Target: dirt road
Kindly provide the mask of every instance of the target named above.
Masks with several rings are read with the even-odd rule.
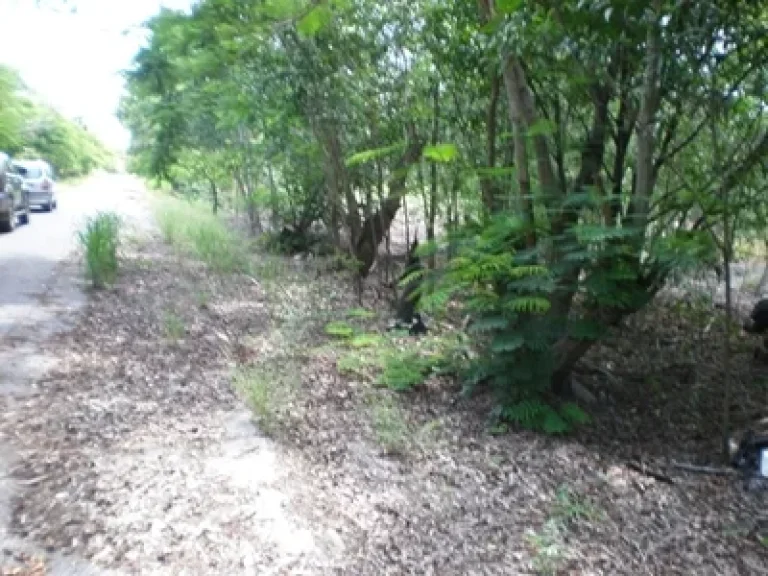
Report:
[[[0,237],[0,444],[0,568],[33,563],[25,555],[44,557],[47,572],[30,570],[24,575],[173,574],[230,574],[297,573],[306,562],[319,562],[316,540],[287,502],[285,477],[296,478],[295,468],[252,426],[250,413],[230,390],[225,339],[209,338],[228,327],[184,326],[185,339],[171,343],[162,331],[172,305],[180,317],[195,306],[200,280],[194,268],[186,271],[176,259],[166,268],[159,244],[152,244],[153,224],[144,188],[131,176],[100,174],[61,192],[58,212],[33,214],[31,225]],[[102,209],[116,212],[124,219],[127,243],[140,252],[125,260],[119,284],[87,298],[78,257],[74,257],[76,233],[86,217]],[[237,318],[243,311],[221,312],[224,323]]]
[[[52,213],[34,212],[29,225],[17,228],[13,233],[0,235],[0,401],[10,408],[34,393],[34,382],[55,364],[55,357],[46,351],[46,342],[51,335],[68,327],[86,301],[80,271],[69,257],[76,248],[76,232],[88,216],[102,210],[115,210],[134,220],[138,214],[134,202],[141,183],[126,175],[97,174],[77,185],[60,185],[58,209]],[[19,489],[11,476],[17,456],[8,444],[0,439],[0,563],[22,553],[33,554],[42,552],[33,545],[13,536],[10,531],[13,500]],[[100,574],[78,557],[65,558],[53,553],[51,568],[54,574]]]

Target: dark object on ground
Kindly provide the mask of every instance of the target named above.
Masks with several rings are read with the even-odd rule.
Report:
[[[768,299],[762,299],[755,304],[748,320],[744,323],[743,328],[745,332],[752,334],[766,334],[768,331]],[[768,334],[763,339],[762,346],[756,347],[753,354],[753,359],[763,361],[768,360]]]
[[[768,461],[762,461],[768,458],[768,434],[765,429],[768,425],[768,418],[764,418],[742,433],[737,443],[735,434],[728,439],[728,448],[731,466],[743,473],[746,488],[748,489],[760,486],[764,487],[768,486]]]
[[[413,322],[409,329],[409,335],[425,335],[428,330],[422,319],[421,314],[415,313],[413,316]]]
[[[762,299],[755,304],[748,320],[744,323],[743,327],[746,332],[754,334],[763,334],[768,332],[768,299]]]
[[[423,281],[423,273],[409,280],[404,287],[397,304],[396,316],[398,321],[408,325],[412,325],[414,320],[414,314],[420,298],[420,294],[419,289]],[[400,278],[401,281],[408,276],[414,273],[423,271],[424,267],[416,253],[418,246],[418,239],[417,236],[409,250],[407,263],[404,271]]]
[[[404,322],[397,318],[394,323],[387,327],[387,331],[394,330],[408,330],[409,335],[414,336],[427,334],[428,328],[424,322],[420,313],[414,313],[410,323]]]

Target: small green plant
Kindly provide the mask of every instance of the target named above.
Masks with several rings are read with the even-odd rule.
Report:
[[[515,422],[525,428],[539,431],[552,435],[565,434],[575,426],[585,424],[590,421],[589,416],[576,404],[569,402],[556,406],[545,403],[537,399],[529,399],[498,408],[494,413],[497,421]]]
[[[408,390],[422,384],[431,370],[432,362],[427,358],[416,352],[397,352],[387,356],[385,360],[384,370],[379,377],[378,384],[400,391]]]
[[[378,349],[373,349],[372,354],[370,350],[363,354],[358,351],[352,351],[340,357],[337,361],[337,370],[341,373],[348,373],[369,376],[371,371],[383,369],[384,364],[384,360]]]
[[[182,318],[173,312],[170,311],[165,313],[164,318],[164,331],[167,339],[175,342],[181,339],[185,333],[185,326]]]
[[[601,513],[597,508],[582,497],[566,486],[561,486],[557,489],[555,502],[552,512],[554,516],[564,522],[568,522],[579,519],[588,520],[595,520],[601,518]]]
[[[534,569],[540,574],[548,576],[557,574],[566,556],[566,538],[571,522],[578,520],[598,520],[602,515],[601,511],[566,486],[560,486],[557,490],[554,503],[551,510],[551,514],[540,531],[536,532],[531,531],[526,535],[526,539],[533,549],[533,555]]]
[[[197,293],[197,298],[196,298],[198,306],[202,308],[207,307],[210,303],[211,294],[204,290],[202,290]]]
[[[404,412],[394,402],[390,397],[378,395],[371,399],[372,405],[370,411],[370,417],[376,440],[385,453],[391,455],[401,455],[406,452],[409,442],[410,430]]]
[[[340,338],[346,339],[352,337],[354,333],[354,329],[348,324],[344,322],[338,321],[328,323],[325,327],[325,331],[328,335]]]
[[[380,346],[385,342],[384,338],[379,334],[373,333],[364,333],[352,337],[349,342],[349,345],[355,348],[367,348]]]
[[[354,319],[359,319],[364,320],[376,318],[378,312],[364,308],[354,308],[346,311],[347,318]]]
[[[270,363],[247,367],[241,367],[234,376],[234,387],[242,393],[256,416],[263,431],[268,434],[274,434],[285,416],[292,401],[299,378],[298,371],[292,362],[279,361],[275,358]]]
[[[102,288],[114,282],[118,269],[118,251],[120,240],[120,234],[121,222],[119,216],[110,212],[102,212],[88,218],[83,229],[78,232],[79,242],[84,251],[86,275],[95,288]]]
[[[546,521],[541,530],[537,532],[531,531],[526,534],[526,539],[533,550],[533,565],[536,573],[545,576],[555,576],[561,567],[565,557],[564,545],[561,525],[557,520],[551,519]]]

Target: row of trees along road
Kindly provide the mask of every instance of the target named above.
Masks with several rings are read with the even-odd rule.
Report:
[[[51,164],[59,177],[75,177],[87,174],[96,168],[114,168],[115,155],[86,129],[82,122],[69,120],[46,104],[23,83],[17,71],[0,65],[0,150],[19,158],[43,158]]]
[[[409,193],[423,200],[433,275],[422,304],[437,311],[453,300],[470,313],[482,352],[467,370],[467,382],[493,382],[510,417],[525,398],[546,398],[569,387],[571,369],[607,329],[648,304],[673,274],[729,257],[733,241],[762,231],[768,133],[764,113],[768,47],[765,5],[727,0],[672,1],[654,0],[392,0],[385,2],[370,0],[201,0],[190,14],[165,10],[149,22],[150,42],[135,57],[120,115],[133,132],[132,168],[211,198],[215,211],[232,187],[249,208],[253,230],[259,232],[266,213],[274,230],[288,224],[302,232],[321,219],[337,245],[354,254],[362,278],[371,270],[378,246]]]

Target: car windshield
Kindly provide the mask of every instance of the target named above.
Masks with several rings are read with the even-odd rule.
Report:
[[[39,178],[42,176],[42,172],[41,168],[34,166],[30,166],[28,167],[20,165],[16,165],[15,168],[17,173],[21,175],[26,178],[33,179]]]

